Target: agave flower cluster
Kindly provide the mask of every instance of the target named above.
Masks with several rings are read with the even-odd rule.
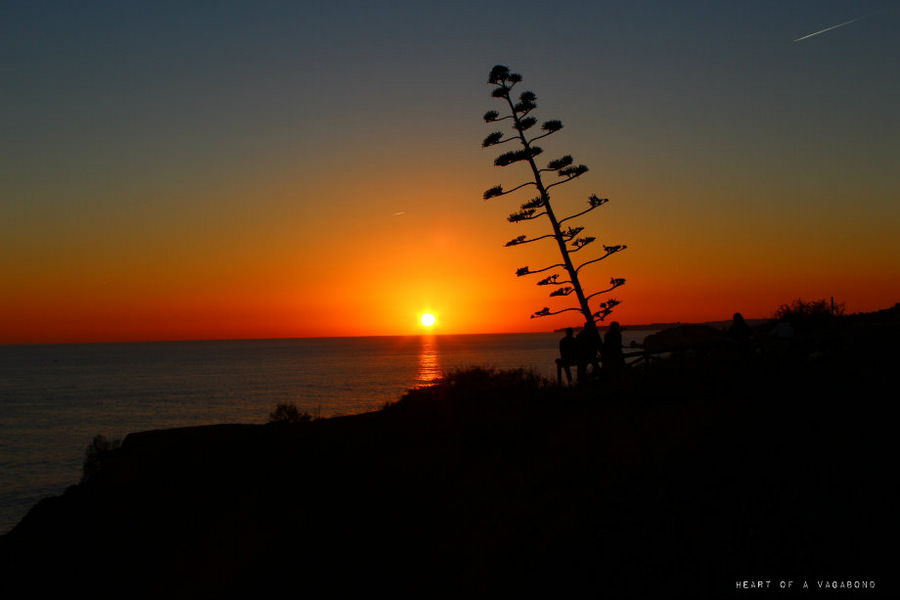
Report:
[[[603,245],[603,255],[576,264],[571,257],[596,241],[596,237],[581,235],[585,228],[567,223],[606,204],[608,200],[591,194],[586,209],[560,219],[555,214],[551,205],[550,189],[569,182],[587,172],[589,167],[576,163],[570,155],[549,161],[545,168],[538,167],[535,158],[543,153],[543,149],[533,143],[557,132],[564,126],[557,120],[544,121],[536,134],[530,134],[539,121],[531,113],[537,108],[536,95],[530,91],[521,92],[515,100],[513,88],[523,80],[520,74],[510,72],[509,67],[498,65],[491,70],[488,83],[493,86],[492,97],[505,101],[507,109],[502,116],[500,112],[492,110],[483,115],[486,123],[510,122],[512,132],[494,131],[483,140],[482,147],[490,147],[509,143],[515,148],[500,155],[493,161],[496,166],[504,167],[518,163],[527,163],[531,172],[528,180],[508,190],[499,185],[484,191],[484,200],[506,195],[521,189],[532,188],[538,195],[522,204],[519,210],[509,215],[508,222],[515,223],[546,217],[552,226],[552,233],[532,238],[522,234],[505,243],[507,247],[525,244],[545,239],[555,239],[563,262],[536,269],[527,266],[517,269],[516,276],[522,276],[561,269],[564,274],[552,273],[536,284],[558,286],[549,293],[550,297],[567,297],[573,294],[579,304],[553,311],[548,306],[532,314],[532,318],[554,315],[569,311],[581,311],[588,326],[594,326],[597,320],[603,321],[620,301],[610,298],[599,304],[597,310],[591,309],[591,299],[608,293],[626,283],[624,278],[611,278],[609,288],[587,295],[582,287],[579,278],[580,271],[586,266],[600,261],[626,248],[625,245]],[[545,178],[554,173],[558,179],[550,183],[545,183]]]

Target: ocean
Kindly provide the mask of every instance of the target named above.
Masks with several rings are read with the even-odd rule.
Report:
[[[525,367],[554,379],[560,333],[249,340],[0,346],[0,535],[10,530],[40,498],[59,494],[79,480],[86,448],[96,434],[121,441],[130,432],[221,423],[265,423],[278,403],[291,403],[317,417],[354,414],[375,410],[398,398],[408,389],[431,382],[446,371],[476,365],[502,369]],[[624,345],[642,340],[651,331],[624,331]]]

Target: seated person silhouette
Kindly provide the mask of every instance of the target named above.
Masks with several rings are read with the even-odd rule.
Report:
[[[593,365],[593,375],[599,374],[600,369],[598,353],[601,345],[599,334],[592,323],[586,323],[584,328],[576,335],[577,369],[577,376],[579,381],[585,381],[587,378],[587,368],[589,364]]]

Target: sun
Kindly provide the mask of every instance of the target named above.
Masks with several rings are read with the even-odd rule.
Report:
[[[431,313],[425,313],[421,315],[420,320],[421,325],[425,327],[432,327],[436,322],[436,317]]]

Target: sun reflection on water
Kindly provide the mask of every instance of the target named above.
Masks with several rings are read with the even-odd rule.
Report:
[[[420,337],[421,343],[418,362],[418,370],[416,381],[416,386],[428,385],[433,383],[442,376],[440,357],[436,336],[432,335],[424,335]]]

